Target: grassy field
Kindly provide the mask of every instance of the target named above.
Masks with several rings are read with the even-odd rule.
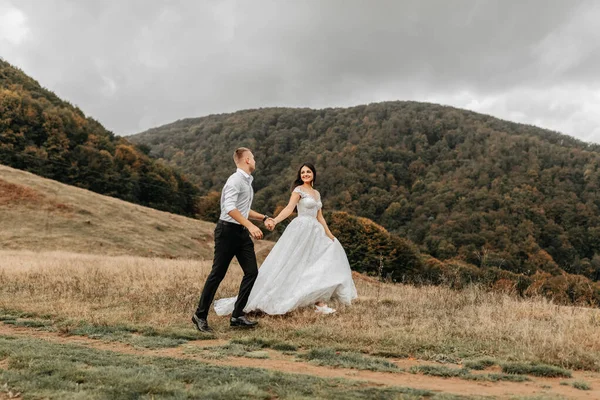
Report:
[[[523,361],[540,362],[568,368],[600,371],[600,310],[594,309],[557,306],[543,299],[521,299],[505,294],[486,292],[476,287],[456,291],[441,287],[416,287],[380,283],[359,276],[355,279],[360,298],[350,307],[337,306],[340,312],[329,316],[316,315],[311,309],[302,309],[284,316],[259,316],[261,327],[253,332],[236,332],[229,329],[227,319],[210,315],[209,319],[220,338],[258,338],[284,341],[307,348],[331,348],[386,356],[407,357],[455,362],[485,356],[507,361]],[[86,255],[60,252],[40,253],[17,251],[1,251],[0,256],[0,308],[49,315],[74,324],[84,321],[97,325],[130,325],[193,332],[190,318],[211,265],[209,261],[157,259],[138,257]],[[236,295],[241,276],[240,267],[233,264],[216,297]]]
[[[42,340],[0,337],[0,360],[10,353],[9,370],[3,373],[0,368],[0,378],[6,382],[5,393],[10,392],[14,395],[24,394],[32,398],[91,399],[166,398],[179,399],[195,398],[214,399],[263,399],[282,398],[305,399],[362,399],[371,398],[388,399],[451,398],[424,390],[414,390],[406,388],[386,388],[366,387],[360,383],[299,375],[286,374],[255,368],[217,367],[193,360],[184,360],[165,357],[148,357],[103,351],[72,345],[48,343]]]
[[[190,319],[211,264],[213,224],[157,211],[75,188],[0,165],[0,400],[13,397],[38,398],[295,398],[432,398],[441,399],[494,397],[505,398],[598,398],[600,394],[600,309],[558,306],[542,298],[523,299],[509,294],[487,292],[475,285],[459,292],[443,287],[421,287],[387,284],[355,273],[359,297],[349,308],[335,303],[337,314],[321,316],[306,308],[283,316],[255,315],[261,326],[251,331],[230,330],[227,318],[208,315],[216,334],[203,336],[192,327]],[[236,295],[242,270],[234,263],[218,292],[217,298]],[[271,242],[256,242],[259,261],[269,253]],[[211,378],[208,386],[195,375]]]

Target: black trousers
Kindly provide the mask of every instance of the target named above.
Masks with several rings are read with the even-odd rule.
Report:
[[[247,229],[240,225],[219,220],[214,232],[215,244],[213,265],[210,273],[204,286],[196,313],[198,317],[206,319],[216,292],[227,271],[234,256],[236,257],[244,273],[235,307],[232,316],[237,317],[244,315],[243,310],[247,303],[252,288],[256,279],[258,272],[256,257],[254,250],[254,244]]]

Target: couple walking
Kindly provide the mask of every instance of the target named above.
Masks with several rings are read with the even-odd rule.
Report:
[[[213,266],[204,286],[197,309],[191,320],[199,331],[212,332],[206,319],[218,287],[225,275],[232,259],[236,257],[244,273],[238,296],[217,300],[213,306],[218,316],[232,314],[230,321],[231,327],[253,328],[258,322],[247,319],[244,312],[259,310],[272,315],[284,314],[299,307],[314,306],[316,312],[328,314],[336,311],[324,303],[334,298],[346,304],[350,303],[357,295],[350,268],[344,249],[330,231],[321,211],[322,206],[320,194],[313,186],[317,175],[314,166],[308,163],[301,166],[294,184],[288,205],[274,218],[252,210],[251,205],[254,194],[252,185],[255,162],[253,153],[248,148],[237,148],[233,157],[238,170],[229,177],[221,193],[221,214],[214,233],[215,245]],[[262,239],[263,232],[249,220],[262,221],[267,229],[273,230],[276,225],[289,217],[296,207],[299,215],[291,222],[258,270],[252,239]]]

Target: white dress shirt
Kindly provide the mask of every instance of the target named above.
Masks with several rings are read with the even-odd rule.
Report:
[[[245,218],[248,218],[254,194],[252,186],[253,177],[238,167],[235,173],[230,176],[222,190],[220,203],[221,207],[221,211],[220,220],[238,224],[228,213],[237,208]]]

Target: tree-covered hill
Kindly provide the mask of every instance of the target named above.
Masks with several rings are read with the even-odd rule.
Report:
[[[257,161],[254,209],[271,212],[288,200],[290,185],[299,166],[305,161],[314,162],[318,171],[317,186],[323,196],[325,209],[343,211],[369,218],[417,244],[422,251],[442,260],[462,260],[480,267],[495,267],[527,275],[542,271],[556,275],[564,271],[586,275],[595,280],[600,279],[600,169],[600,146],[588,144],[565,135],[460,109],[416,102],[388,102],[354,107],[317,110],[280,108],[261,109],[182,120],[141,133],[129,138],[183,171],[200,187],[206,203],[213,199],[233,169],[231,154],[236,146],[247,146],[254,150]]]
[[[186,215],[194,215],[198,189],[182,175],[166,164],[158,162],[142,152],[126,139],[115,136],[96,121],[84,115],[81,110],[62,100],[19,69],[0,59],[0,163],[30,172],[65,183],[154,208]]]

